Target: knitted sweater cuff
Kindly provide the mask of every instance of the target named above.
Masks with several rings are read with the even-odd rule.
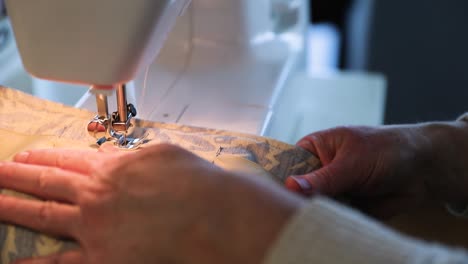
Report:
[[[318,197],[313,199],[310,203],[295,215],[284,229],[266,256],[264,264],[294,264],[317,263],[431,263],[436,259],[440,263],[459,263],[450,261],[468,261],[468,257],[465,253],[447,249],[439,246],[429,245],[404,236],[393,231],[357,212],[327,199]]]

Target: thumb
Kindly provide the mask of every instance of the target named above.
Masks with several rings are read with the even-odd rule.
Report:
[[[314,195],[319,194],[327,196],[334,196],[338,194],[343,193],[347,188],[350,177],[346,177],[346,173],[342,172],[342,167],[335,165],[339,163],[334,162],[329,165],[305,175],[296,175],[288,177],[285,182],[286,187],[290,190],[301,194],[306,196],[310,196]]]

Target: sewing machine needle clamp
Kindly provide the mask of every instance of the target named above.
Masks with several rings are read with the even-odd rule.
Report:
[[[100,146],[101,145],[107,142],[113,142],[118,147],[125,150],[133,150],[139,148],[141,144],[145,143],[147,135],[146,134],[141,137],[135,138],[128,136],[126,131],[124,132],[120,132],[116,131],[109,120],[101,117],[98,114],[94,119],[89,122],[87,129],[89,134],[93,137],[97,139],[96,144]]]
[[[131,104],[127,104],[125,85],[119,85],[117,88],[117,99],[118,111],[114,112],[110,117],[109,115],[107,98],[110,92],[108,91],[92,87],[91,92],[95,94],[98,111],[98,114],[88,123],[87,130],[89,135],[97,139],[96,144],[101,145],[108,141],[113,142],[118,147],[125,150],[131,150],[139,148],[146,140],[146,134],[142,137],[136,138],[128,137],[129,130],[132,126],[131,119],[137,115],[137,112],[135,106]]]

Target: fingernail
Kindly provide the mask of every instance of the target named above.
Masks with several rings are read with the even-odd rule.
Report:
[[[22,152],[15,155],[14,160],[14,161],[19,162],[25,162],[27,161],[30,154],[29,152]]]
[[[290,176],[289,179],[291,179],[294,184],[289,183],[288,186],[289,188],[295,190],[293,191],[298,191],[303,194],[306,195],[310,195],[314,194],[314,189],[310,183],[305,178],[296,176]]]

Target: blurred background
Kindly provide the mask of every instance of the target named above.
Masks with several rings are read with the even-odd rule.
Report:
[[[385,124],[418,122],[433,120],[451,120],[468,110],[468,41],[467,27],[468,23],[468,0],[393,0],[389,1],[367,0],[312,0],[311,5],[311,21],[315,27],[311,27],[311,33],[319,42],[316,46],[327,43],[325,46],[334,48],[334,55],[328,55],[328,63],[316,62],[319,71],[324,69],[319,65],[327,65],[329,70],[338,69],[354,71],[367,71],[384,73],[388,82],[385,117]],[[316,48],[312,55],[321,50]]]

